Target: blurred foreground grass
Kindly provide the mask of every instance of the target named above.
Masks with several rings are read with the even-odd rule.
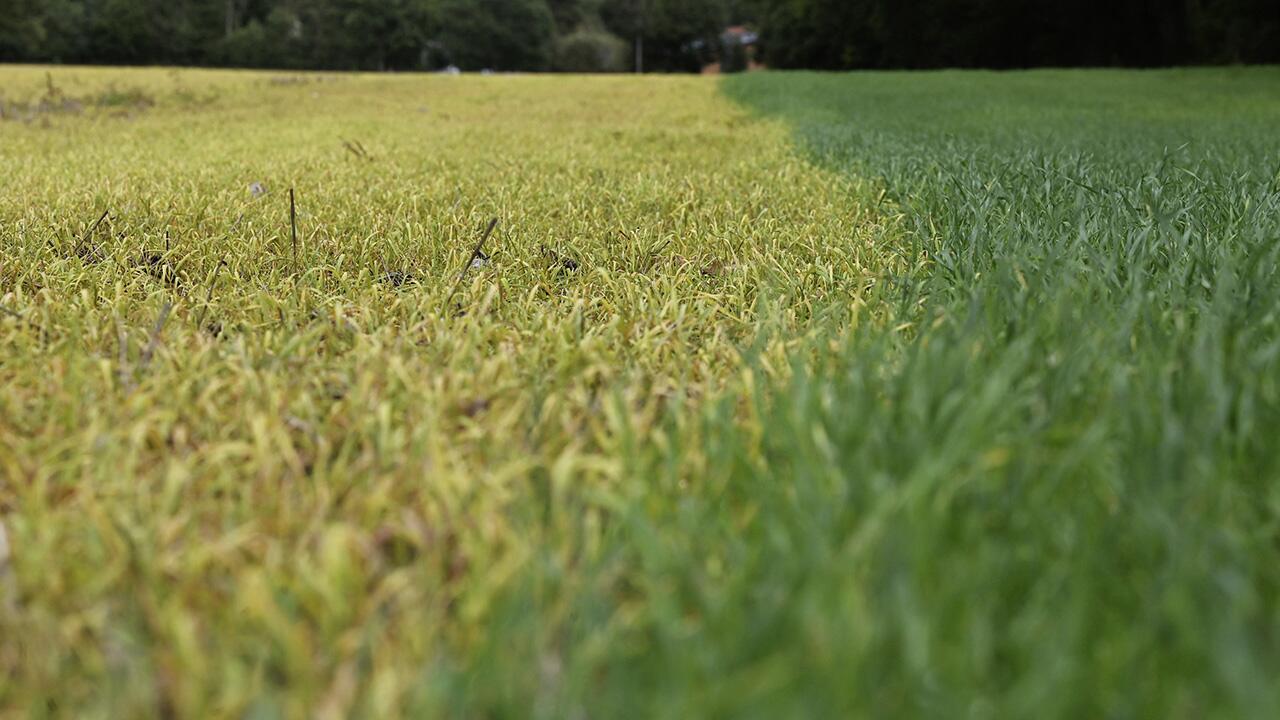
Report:
[[[772,75],[727,79],[727,95],[767,118],[749,116],[700,79],[340,77],[6,69],[0,160],[19,170],[1,178],[0,514],[12,555],[0,587],[0,706],[15,715],[974,717],[1274,717],[1280,707],[1280,451],[1280,100],[1276,70]],[[456,295],[449,292],[487,222],[502,221]],[[300,200],[297,261],[289,235],[287,188]],[[794,156],[782,119],[814,165]]]

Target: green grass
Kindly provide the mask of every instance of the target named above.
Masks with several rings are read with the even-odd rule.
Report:
[[[1270,70],[809,75],[769,74],[729,79],[443,78],[58,69],[20,68],[0,69],[6,111],[0,139],[0,208],[0,516],[11,558],[0,558],[0,713],[14,716],[495,717],[1272,717],[1280,706],[1280,522],[1280,269],[1280,73]],[[489,218],[502,219],[486,265],[449,290]],[[294,262],[285,188],[297,188],[302,239]],[[110,221],[80,243],[104,209]],[[343,148],[358,140],[373,160]]]
[[[1249,71],[967,73],[763,76],[731,81],[728,93],[768,114],[787,118],[820,164],[879,180],[905,231],[902,248],[916,270],[883,278],[882,296],[895,310],[891,328],[856,333],[842,358],[813,375],[802,375],[770,404],[762,441],[727,433],[764,460],[720,480],[749,508],[775,478],[790,479],[753,517],[748,545],[777,551],[738,581],[745,587],[786,594],[775,610],[777,643],[818,666],[793,678],[802,685],[845,678],[847,694],[818,691],[809,696],[842,698],[860,714],[1002,717],[1273,717],[1280,708],[1280,484],[1280,134],[1280,72]]]

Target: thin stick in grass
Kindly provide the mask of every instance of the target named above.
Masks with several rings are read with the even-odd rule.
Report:
[[[222,268],[227,265],[227,260],[222,259],[215,268],[208,284],[205,302],[197,319],[196,325],[197,329],[202,329],[204,320],[211,302],[214,288],[219,273]]]
[[[128,340],[124,325],[118,316],[116,318],[118,346],[118,372],[120,385],[126,394],[132,392],[135,387],[135,380],[137,376],[145,373],[159,344],[162,330],[172,309],[172,303],[165,302],[154,325],[147,345],[140,357],[136,372],[129,367],[128,360]]]
[[[0,314],[6,315],[23,322],[32,330],[41,332],[42,342],[47,340],[47,334],[39,323],[29,317],[24,313],[16,311],[0,303]]]
[[[353,141],[349,141],[343,138],[339,138],[349,152],[357,158],[363,160],[368,160],[369,157],[367,152],[361,143],[357,140]]]
[[[138,370],[139,373],[145,373],[152,359],[160,341],[160,336],[166,321],[172,309],[172,304],[166,301],[162,307],[156,322],[152,330],[148,344],[140,358]]]
[[[119,385],[126,392],[130,391],[132,386],[132,374],[129,367],[128,358],[128,337],[123,323],[118,314],[115,319],[117,333],[118,353],[118,365],[117,369]]]
[[[80,238],[75,247],[73,252],[78,255],[83,247],[90,239],[100,226],[107,218],[109,214],[109,210],[104,210],[101,216],[93,223],[85,234]],[[98,254],[94,246],[94,256],[96,257]]]
[[[290,216],[293,266],[295,275],[298,270],[298,248],[296,218],[296,212],[295,193],[292,187],[289,191],[290,205]]]
[[[482,251],[484,245],[496,228],[500,220],[495,217],[490,222],[474,248],[467,258],[459,275],[445,301],[443,312],[447,314],[450,303],[462,284],[475,259],[479,256]]]

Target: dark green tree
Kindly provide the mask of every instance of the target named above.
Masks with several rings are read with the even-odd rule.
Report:
[[[612,72],[626,71],[629,67],[630,57],[630,47],[624,40],[601,29],[591,29],[581,25],[579,29],[556,38],[553,68],[558,71],[583,73]]]
[[[752,21],[762,35],[764,60],[773,67],[823,69],[1151,65],[1280,62],[1280,2],[1273,0],[910,0],[329,0],[0,0],[0,61],[114,64],[164,64],[381,70],[423,69],[453,63],[468,69],[522,70],[635,68],[638,56],[647,71],[694,71],[707,62],[725,58],[720,36],[726,25]]]
[[[607,29],[634,44],[644,71],[695,72],[704,64],[715,59],[720,33],[733,20],[726,0],[605,0],[601,8],[601,14]]]
[[[557,35],[566,35],[584,27],[595,27],[599,22],[599,12],[601,0],[548,0],[547,4],[555,23]]]
[[[1280,4],[1272,0],[1080,0],[1053,3],[1034,0],[920,0],[912,3],[895,0],[753,0],[765,41],[765,60],[773,66],[835,69],[888,68],[1079,66],[1145,66],[1221,62],[1274,62],[1280,60]]]
[[[538,71],[550,69],[555,26],[552,14],[545,0],[436,0],[434,16],[437,24],[433,34],[435,44],[451,63],[465,70]]]

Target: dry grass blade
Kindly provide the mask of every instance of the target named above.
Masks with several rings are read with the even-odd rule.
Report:
[[[209,281],[207,289],[205,301],[196,322],[196,327],[201,329],[211,302],[214,288],[221,269],[227,265],[227,260],[221,259],[215,268]]]
[[[109,210],[104,210],[101,215],[82,236],[78,241],[72,253],[78,255],[83,251],[86,244],[90,242],[94,234],[109,215]],[[91,245],[93,252],[93,257],[98,257],[96,245]]]
[[[8,568],[10,559],[10,548],[4,523],[0,520],[0,578]]]
[[[294,272],[296,275],[298,268],[298,247],[296,217],[296,206],[294,189],[290,188],[289,192],[290,206],[290,218],[291,234],[292,256]]]
[[[126,393],[132,392],[135,387],[136,376],[145,374],[159,345],[162,330],[172,309],[172,303],[166,302],[162,307],[150,334],[148,343],[139,359],[136,374],[128,365],[128,339],[123,323],[117,318],[118,366],[119,383]]]
[[[481,255],[484,246],[486,242],[495,230],[500,220],[495,217],[489,223],[473,250],[468,256],[450,292],[446,298],[444,305],[444,311],[447,315],[449,304],[460,288],[475,259]]]
[[[151,332],[149,341],[140,359],[138,370],[140,374],[145,373],[152,359],[160,341],[161,333],[169,315],[172,309],[172,304],[166,301],[163,305]]]
[[[118,315],[115,319],[117,346],[117,376],[119,387],[127,392],[132,387],[132,374],[129,367],[128,356],[128,335],[122,320]]]
[[[341,141],[347,150],[358,159],[363,160],[369,160],[370,158],[367,151],[359,141],[350,141],[340,138]]]
[[[11,549],[4,523],[0,520],[0,609],[12,607],[16,594],[16,590],[13,586],[12,572],[10,567]]]

